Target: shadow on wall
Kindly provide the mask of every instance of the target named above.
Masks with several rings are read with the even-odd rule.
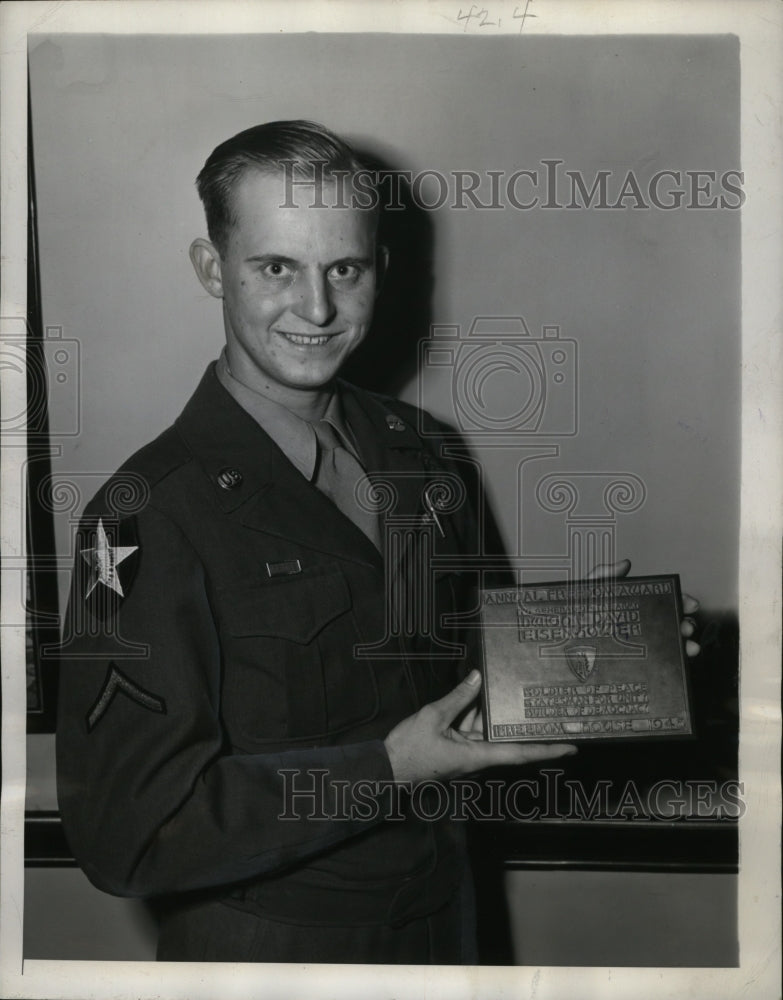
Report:
[[[366,147],[356,147],[357,154],[370,170],[389,178],[381,187],[383,209],[379,224],[378,240],[389,249],[390,265],[380,293],[370,334],[349,360],[342,374],[350,381],[365,388],[395,396],[417,372],[417,346],[420,339],[428,337],[432,318],[432,295],[434,284],[434,228],[430,214],[415,204],[410,187],[398,173],[400,168]],[[395,187],[390,186],[391,174],[395,175]]]

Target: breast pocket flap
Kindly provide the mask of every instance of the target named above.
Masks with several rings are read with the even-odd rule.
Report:
[[[302,644],[310,643],[324,627],[351,608],[350,592],[343,574],[338,571],[303,573],[227,592],[223,596],[221,612],[228,632],[235,637],[264,636],[283,638]]]

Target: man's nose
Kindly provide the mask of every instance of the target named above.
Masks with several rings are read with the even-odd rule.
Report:
[[[296,290],[296,299],[293,305],[293,310],[296,315],[315,326],[322,327],[327,325],[334,317],[336,309],[332,300],[331,291],[326,275],[315,274],[303,277]]]

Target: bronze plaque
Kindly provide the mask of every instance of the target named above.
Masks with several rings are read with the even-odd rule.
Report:
[[[692,735],[683,639],[680,633],[682,606],[678,575],[533,585],[480,591],[484,671],[484,710],[489,741],[568,741],[657,738]]]

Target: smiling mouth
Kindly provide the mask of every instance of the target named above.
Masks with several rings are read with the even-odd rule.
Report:
[[[291,333],[283,331],[278,331],[287,341],[298,346],[321,346],[325,345],[334,337],[339,334],[308,335]]]

